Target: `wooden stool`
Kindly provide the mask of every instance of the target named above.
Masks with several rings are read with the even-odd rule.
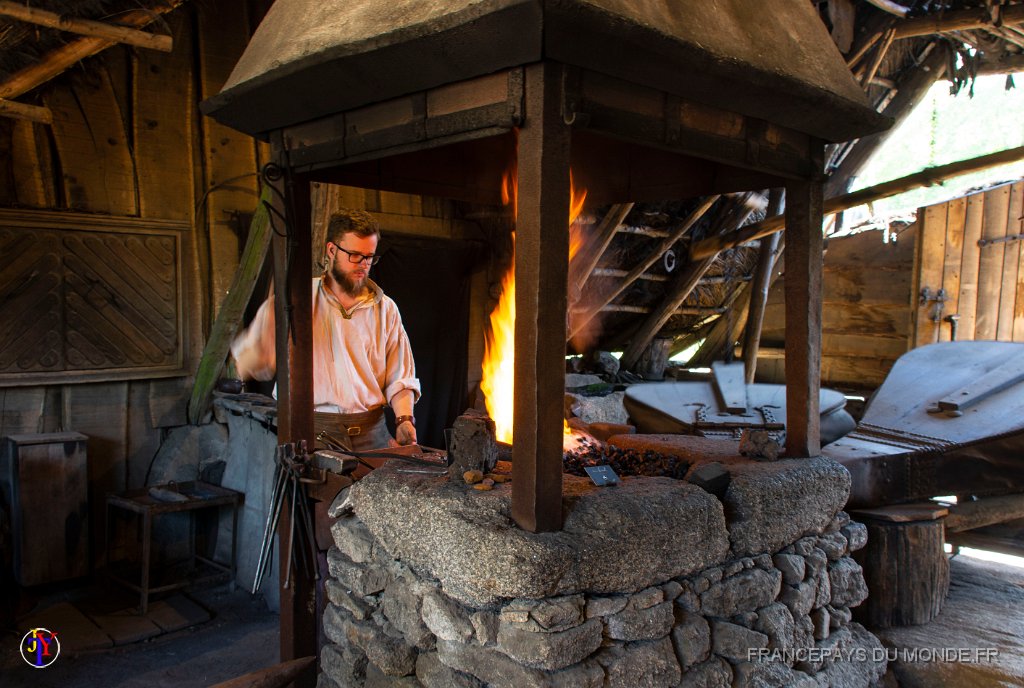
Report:
[[[927,623],[936,617],[941,610],[949,587],[949,564],[944,548],[944,518],[949,513],[946,507],[930,502],[852,511],[851,516],[865,524],[868,531],[867,546],[853,555],[862,567],[869,592],[866,602],[854,610],[855,616],[868,627],[885,628]]]

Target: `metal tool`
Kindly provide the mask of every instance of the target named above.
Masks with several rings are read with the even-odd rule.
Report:
[[[311,458],[308,454],[305,442],[300,442],[296,445],[288,444],[278,446],[275,458],[276,470],[274,486],[252,592],[258,591],[272,551],[272,545],[286,497],[290,503],[290,518],[285,547],[284,563],[287,567],[285,574],[284,588],[292,585],[292,567],[296,574],[319,579],[314,518],[306,499],[303,484],[322,483],[324,478],[311,476]]]
[[[261,543],[260,554],[253,586],[252,594],[256,594],[260,586],[269,557],[275,532],[279,518],[283,492],[285,487],[286,477],[283,467],[279,460],[281,448],[279,447],[275,456],[275,483],[268,512],[263,539]]]

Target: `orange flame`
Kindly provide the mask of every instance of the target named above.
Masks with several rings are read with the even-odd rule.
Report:
[[[497,441],[511,444],[513,440],[514,357],[515,297],[515,278],[514,269],[515,233],[513,232],[512,263],[502,280],[502,291],[497,305],[490,315],[490,329],[486,338],[482,373],[481,390],[484,394],[488,413],[495,423]],[[582,211],[587,191],[575,188],[570,170],[570,238],[569,255],[570,261],[582,244],[581,233],[574,224]],[[502,176],[502,201],[504,205],[512,205],[514,216],[517,220],[518,190],[517,170],[514,164],[511,169]],[[567,423],[563,420],[564,431],[568,442],[573,433]]]

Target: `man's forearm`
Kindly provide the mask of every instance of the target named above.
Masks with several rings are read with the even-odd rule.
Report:
[[[414,416],[413,409],[416,397],[415,392],[411,389],[405,389],[396,393],[392,398],[390,404],[394,412],[396,417],[407,416]]]

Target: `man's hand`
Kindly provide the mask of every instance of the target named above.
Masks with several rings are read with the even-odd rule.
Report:
[[[407,420],[403,422],[396,427],[396,437],[397,443],[401,446],[405,446],[417,443],[417,438],[416,429],[413,423]]]

